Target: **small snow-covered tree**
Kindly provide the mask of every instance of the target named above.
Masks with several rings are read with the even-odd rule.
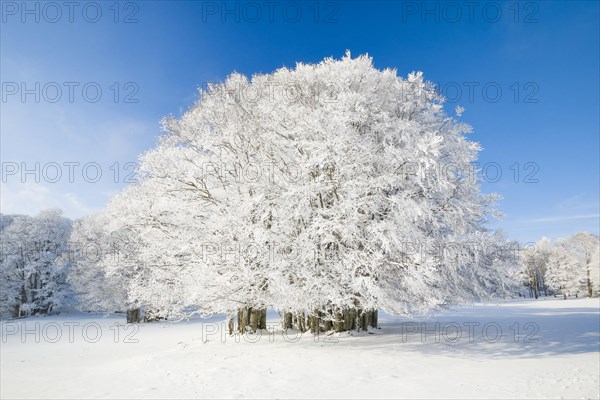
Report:
[[[132,185],[112,200],[105,211],[106,215],[111,221],[106,225],[111,231],[107,233],[128,249],[118,263],[107,263],[106,267],[111,275],[118,275],[126,287],[129,310],[142,309],[148,319],[163,317],[169,315],[178,315],[186,305],[186,294],[182,286],[183,282],[191,283],[194,264],[186,262],[191,258],[185,249],[182,235],[187,225],[184,221],[186,217],[182,213],[185,203],[175,201],[151,182],[147,181],[142,184]],[[180,219],[174,220],[170,217],[174,214]]]
[[[564,294],[565,296],[578,294],[582,283],[578,271],[578,261],[565,240],[563,239],[555,242],[548,250],[547,264],[544,270],[546,282],[549,288],[556,293]]]
[[[551,243],[548,238],[544,238],[537,242],[535,246],[528,247],[521,252],[522,272],[526,277],[525,284],[530,287],[537,299],[540,290],[548,288],[552,292],[562,294],[566,297],[584,295],[589,297],[597,296],[600,286],[600,267],[598,263],[600,248],[598,236],[585,232],[580,232],[568,238],[561,238]]]
[[[549,286],[558,292],[566,296],[575,295],[575,296],[584,295],[591,297],[597,295],[600,287],[599,271],[600,267],[598,263],[600,248],[599,240],[597,236],[586,232],[579,232],[571,237],[559,239],[553,244],[548,262],[547,275],[547,279]]]
[[[5,225],[0,233],[2,245],[1,270],[2,314],[17,317],[38,314],[42,314],[57,310],[69,304],[71,298],[71,294],[66,283],[66,277],[69,267],[69,263],[64,261],[68,251],[68,244],[71,228],[71,221],[63,217],[60,210],[53,209],[42,211],[34,217],[22,216],[15,217],[10,224]]]
[[[525,283],[530,289],[532,296],[537,299],[540,295],[541,291],[544,291],[544,295],[547,295],[546,291],[548,282],[546,282],[547,269],[552,252],[550,241],[548,238],[544,237],[532,246],[528,246],[522,249],[520,256],[523,267],[523,271],[525,276]]]
[[[113,274],[109,274],[103,263],[117,263],[124,254],[123,249],[111,242],[105,231],[106,222],[103,215],[99,214],[85,217],[74,222],[70,240],[71,254],[71,267],[67,279],[76,296],[77,308],[83,311],[120,311],[125,309],[126,289],[123,285],[123,281]]]
[[[600,287],[600,265],[598,261],[600,257],[600,242],[599,237],[587,232],[579,232],[569,239],[570,246],[575,257],[577,258],[579,267],[579,273],[582,277],[583,285],[582,292],[590,298],[598,294]]]

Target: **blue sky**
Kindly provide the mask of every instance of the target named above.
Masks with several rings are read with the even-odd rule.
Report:
[[[159,119],[169,114],[180,115],[197,99],[197,88],[210,81],[221,81],[234,70],[245,74],[266,73],[283,66],[294,66],[297,61],[317,62],[328,56],[341,57],[349,49],[354,56],[369,53],[378,68],[394,67],[402,77],[418,69],[446,95],[449,112],[458,104],[467,109],[461,118],[475,128],[470,137],[484,146],[479,160],[489,173],[483,191],[501,193],[504,220],[492,224],[514,238],[528,243],[545,235],[554,238],[585,230],[599,234],[599,111],[600,107],[599,54],[599,2],[475,2],[404,2],[314,1],[232,2],[148,1],[126,2],[75,2],[71,10],[61,2],[2,2],[0,27],[2,99],[1,105],[2,213],[34,213],[46,207],[61,207],[69,217],[78,217],[100,210],[111,196],[122,188],[138,155],[153,146],[160,131]]]

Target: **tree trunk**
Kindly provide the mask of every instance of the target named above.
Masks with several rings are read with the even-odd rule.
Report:
[[[17,318],[20,317],[20,306],[21,305],[17,304],[13,306],[12,316],[13,318]]]
[[[590,277],[590,269],[589,264],[586,272],[587,274],[586,284],[587,282],[587,288],[588,296],[590,299],[593,295],[592,283]]]
[[[265,307],[260,309],[260,318],[259,329],[267,329],[267,308]]]
[[[343,314],[343,331],[347,331],[351,330],[351,316],[350,309],[344,309]]]
[[[259,308],[250,308],[250,326],[252,333],[256,333],[260,321],[261,315],[261,309]]]
[[[266,329],[266,308],[252,307],[240,307],[237,312],[237,329],[240,334],[244,334],[248,329],[254,333],[259,329]],[[232,314],[228,323],[232,325],[233,314]],[[230,331],[233,331],[233,328],[230,328]]]
[[[326,319],[322,321],[323,329],[326,333],[327,332],[333,329],[333,324],[331,320],[327,319]]]
[[[364,332],[368,330],[368,311],[363,310],[359,310],[358,314],[359,326],[359,331],[361,328]]]
[[[318,315],[318,311],[314,311],[316,312],[311,316],[311,322],[310,326],[311,328],[311,332],[314,334],[318,334],[320,330],[320,319]]]
[[[300,312],[302,313],[296,314],[296,319],[298,330],[302,333],[306,332],[306,328],[304,312]]]
[[[379,310],[375,309],[372,311],[371,322],[371,327],[377,329],[378,327],[378,311]]]
[[[228,329],[230,337],[232,334],[233,336],[234,326],[234,315],[233,313],[229,313],[228,318]]]
[[[283,316],[283,321],[282,328],[285,330],[294,328],[293,327],[293,316],[291,312],[285,312]]]
[[[129,323],[137,323],[141,322],[140,308],[136,308],[134,309],[128,309],[126,313],[126,322]]]
[[[346,309],[344,313],[345,331],[350,331],[356,329],[357,325],[356,324],[356,320],[357,314],[355,309]]]
[[[340,332],[344,331],[344,327],[343,316],[342,312],[338,311],[335,311],[334,313],[333,330],[336,332]]]
[[[246,330],[246,328],[249,324],[249,308],[247,307],[241,307],[238,311],[238,331],[240,334],[244,334]]]

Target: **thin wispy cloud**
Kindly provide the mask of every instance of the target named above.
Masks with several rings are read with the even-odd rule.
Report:
[[[596,213],[596,214],[575,215],[565,216],[553,216],[545,217],[530,219],[514,221],[516,223],[542,223],[561,222],[574,220],[591,219],[596,219],[600,218],[600,214]]]

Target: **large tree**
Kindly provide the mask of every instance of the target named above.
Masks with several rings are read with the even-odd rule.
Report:
[[[316,65],[301,64],[249,79],[237,73],[201,93],[201,99],[180,118],[167,118],[164,123],[165,132],[158,145],[140,158],[140,182],[119,195],[107,208],[110,232],[125,232],[137,245],[137,264],[128,266],[130,301],[170,315],[191,306],[206,312],[237,312],[241,328],[261,326],[264,307],[270,306],[286,314],[286,326],[296,325],[305,330],[306,315],[313,329],[342,329],[376,323],[372,311],[381,308],[396,315],[480,298],[503,287],[504,275],[496,252],[489,253],[490,245],[503,245],[503,239],[488,233],[483,224],[493,210],[495,196],[481,195],[473,165],[480,147],[465,138],[470,128],[444,113],[442,97],[416,72],[402,80],[393,69],[376,70],[368,56],[352,58],[348,55],[340,60],[327,59]]]

